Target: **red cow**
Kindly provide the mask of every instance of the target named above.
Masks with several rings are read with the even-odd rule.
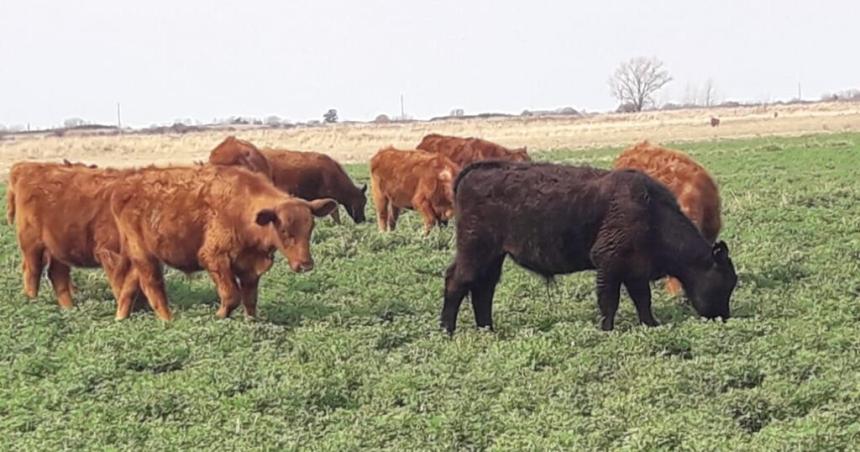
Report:
[[[424,220],[425,234],[429,232],[436,223],[445,224],[453,215],[453,197],[452,182],[461,168],[443,155],[415,150],[398,150],[390,147],[379,151],[372,157],[370,165],[372,193],[377,212],[378,226],[381,231],[394,230],[401,209],[414,209],[421,213]]]
[[[443,154],[461,167],[477,161],[490,160],[531,161],[525,147],[514,149],[509,149],[492,142],[477,138],[464,138],[434,134],[429,134],[422,139],[417,149]]]

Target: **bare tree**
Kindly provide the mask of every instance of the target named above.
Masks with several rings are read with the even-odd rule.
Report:
[[[698,99],[698,94],[697,89],[694,85],[687,81],[684,91],[684,96],[682,102],[682,106],[686,107],[693,106],[697,105]]]
[[[713,79],[709,79],[705,83],[702,89],[702,99],[704,107],[709,107],[713,105],[718,100],[716,99],[717,95],[716,88]]]
[[[646,106],[653,103],[653,95],[660,89],[672,80],[668,72],[661,61],[655,58],[636,57],[620,65],[609,79],[609,84],[612,95],[623,105],[629,104],[633,111],[641,111]]]

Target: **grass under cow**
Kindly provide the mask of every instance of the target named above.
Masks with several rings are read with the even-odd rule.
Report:
[[[495,299],[495,333],[474,330],[470,304],[464,303],[457,334],[451,340],[438,329],[444,270],[454,255],[453,227],[422,236],[420,217],[413,212],[404,214],[396,232],[379,234],[369,206],[367,224],[318,222],[312,251],[318,267],[310,274],[297,275],[280,259],[261,282],[259,320],[215,320],[216,293],[205,272],[189,277],[170,270],[166,285],[176,320],[164,324],[146,310],[121,323],[114,321],[114,300],[100,271],[74,270],[76,310],[59,311],[47,280],[33,303],[22,296],[20,261],[12,227],[0,225],[0,450],[77,448],[168,449],[309,448],[335,450],[384,447],[398,450],[565,448],[582,450],[678,448],[742,450],[845,449],[860,440],[860,134],[841,134],[712,142],[678,145],[708,168],[722,188],[725,227],[721,236],[729,244],[740,280],[733,299],[733,319],[725,324],[701,321],[683,301],[668,297],[659,286],[654,290],[654,314],[664,325],[651,329],[639,326],[631,301],[623,293],[614,333],[600,332],[592,272],[556,278],[551,284],[507,262]],[[608,167],[619,150],[537,152],[537,159]],[[369,178],[366,164],[347,167],[359,186]]]

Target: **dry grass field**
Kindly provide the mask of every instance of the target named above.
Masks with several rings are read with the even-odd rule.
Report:
[[[0,178],[4,178],[12,163],[19,160],[57,160],[65,158],[95,163],[105,166],[133,166],[149,164],[188,163],[206,158],[210,149],[231,132],[259,145],[325,152],[344,162],[363,162],[382,146],[414,147],[425,134],[433,132],[465,136],[478,136],[510,146],[526,145],[533,150],[573,149],[624,146],[644,137],[659,142],[686,142],[733,138],[748,138],[781,135],[792,136],[814,133],[860,131],[860,103],[816,103],[816,104],[686,110],[632,114],[604,114],[582,117],[522,117],[380,124],[358,123],[284,129],[246,128],[234,131],[218,130],[181,134],[143,135],[89,135],[60,137],[49,135],[8,136],[0,142]],[[712,128],[708,121],[712,115],[720,118],[721,126]]]

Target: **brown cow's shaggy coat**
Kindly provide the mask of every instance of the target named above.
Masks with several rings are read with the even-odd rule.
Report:
[[[461,167],[477,161],[492,160],[531,161],[525,147],[514,149],[509,149],[489,141],[477,138],[465,138],[435,134],[429,134],[424,137],[417,148],[421,150],[443,154]]]
[[[379,151],[372,157],[370,165],[372,194],[377,212],[378,226],[381,231],[394,230],[401,209],[415,209],[423,216],[425,233],[429,233],[433,226],[438,223],[446,224],[453,214],[453,180],[460,168],[443,155],[413,150],[398,150],[390,147]]]
[[[70,267],[103,267],[116,297],[125,275],[113,264],[116,260],[110,257],[120,250],[119,236],[109,209],[109,202],[112,184],[126,176],[127,171],[101,169],[86,165],[66,161],[62,164],[21,162],[12,165],[7,193],[7,213],[9,222],[16,225],[17,237],[23,260],[24,293],[30,298],[37,297],[43,268],[47,265],[49,277],[61,308],[73,307]]]
[[[262,152],[272,169],[273,181],[277,187],[294,196],[308,200],[330,198],[334,199],[345,208],[352,219],[357,223],[365,222],[366,186],[360,188],[355,186],[341,165],[329,156],[320,153],[270,149],[264,149]],[[332,217],[336,222],[341,223],[337,208],[332,213]]]
[[[721,229],[721,202],[717,185],[705,169],[684,153],[654,145],[644,141],[626,150],[618,156],[613,167],[617,169],[627,168],[639,170],[666,185],[676,197],[681,209],[687,217],[691,219],[707,241],[711,244],[715,243]],[[669,278],[666,285],[667,291],[673,295],[680,292],[681,286],[677,279]]]
[[[441,324],[450,334],[454,331],[460,304],[466,294],[470,292],[478,327],[492,327],[492,301],[505,257],[509,255],[517,264],[546,277],[592,269],[597,269],[597,295],[604,331],[613,329],[621,284],[625,286],[635,305],[641,323],[658,325],[651,312],[650,281],[668,274],[680,279],[697,312],[710,318],[730,316],[729,300],[737,278],[725,244],[710,245],[681,211],[673,195],[662,185],[640,172],[630,170],[610,171],[561,165],[493,161],[476,163],[465,168],[456,181],[457,252],[454,262],[447,270]]]
[[[206,269],[215,283],[221,302],[217,315],[222,318],[226,317],[242,302],[247,316],[255,316],[259,277],[271,267],[275,250],[280,250],[288,261],[292,270],[297,272],[310,270],[313,266],[310,250],[310,238],[314,225],[313,216],[326,216],[338,205],[331,199],[307,201],[290,196],[279,190],[262,175],[232,166],[203,166],[187,168],[150,168],[136,171],[114,184],[111,199],[111,210],[120,233],[124,265],[130,265],[137,272],[142,290],[160,319],[169,320],[172,316],[165,294],[161,262],[186,273]],[[131,305],[130,295],[135,290],[138,279],[127,278],[117,304],[117,318],[127,318]]]

